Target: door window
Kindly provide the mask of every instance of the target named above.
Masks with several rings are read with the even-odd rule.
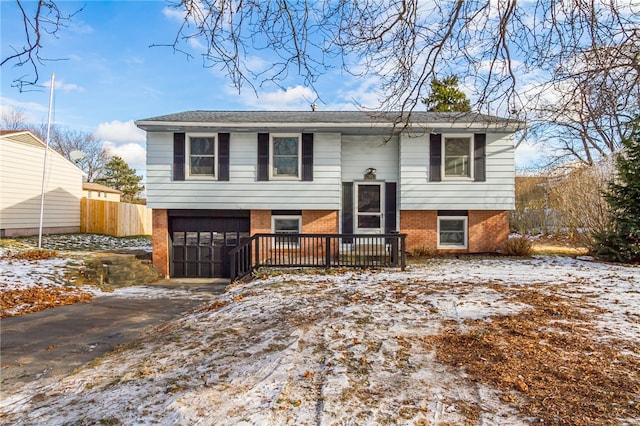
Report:
[[[382,213],[383,209],[382,202],[382,183],[376,183],[374,184],[357,184],[356,217],[356,226],[358,232],[367,231],[376,231],[380,232],[382,227]]]

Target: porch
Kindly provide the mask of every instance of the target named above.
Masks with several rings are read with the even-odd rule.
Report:
[[[404,271],[406,264],[406,234],[391,233],[387,234],[311,234],[291,233],[289,234],[256,234],[229,251],[230,263],[231,281],[244,278],[257,269],[263,267],[283,267],[330,268],[343,267],[362,268],[399,267]]]

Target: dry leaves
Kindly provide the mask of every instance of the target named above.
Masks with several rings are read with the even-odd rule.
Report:
[[[68,287],[44,286],[33,286],[33,287],[18,289],[10,289],[0,292],[0,318],[22,315],[54,307],[88,301],[92,298],[91,294],[83,292],[76,288]]]
[[[640,387],[640,360],[631,353],[640,351],[636,344],[630,349],[629,342],[603,341],[593,337],[595,332],[588,316],[600,310],[585,304],[578,308],[579,302],[529,289],[522,289],[514,293],[513,300],[532,307],[514,315],[495,316],[486,320],[466,321],[462,327],[449,327],[437,336],[425,338],[425,344],[436,347],[437,359],[441,362],[465,369],[470,379],[498,388],[503,392],[502,400],[516,405],[523,414],[541,420],[544,424],[567,425],[615,424],[625,417],[637,418],[640,413],[638,394]]]

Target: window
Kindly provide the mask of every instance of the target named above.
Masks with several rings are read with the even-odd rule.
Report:
[[[271,136],[271,178],[299,179],[301,166],[301,146],[299,134],[276,134]]]
[[[472,178],[472,147],[473,145],[471,136],[445,136],[443,139],[443,147],[442,152],[445,154],[442,156],[443,168],[443,176],[446,178]]]
[[[299,247],[299,237],[289,236],[287,234],[297,234],[301,233],[301,216],[272,216],[272,229],[274,234],[282,234],[282,237],[278,236],[275,240],[275,245],[278,247]]]
[[[187,142],[186,147],[187,153],[186,157],[187,161],[187,175],[191,178],[215,178],[215,168],[216,148],[215,137],[210,135],[187,135]]]
[[[442,217],[438,217],[438,248],[449,249],[467,249],[467,217],[450,216],[444,216]]]

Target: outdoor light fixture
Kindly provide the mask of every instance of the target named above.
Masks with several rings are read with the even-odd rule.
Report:
[[[376,174],[377,170],[374,168],[367,168],[364,177],[364,179],[369,180],[375,180],[376,178]]]

